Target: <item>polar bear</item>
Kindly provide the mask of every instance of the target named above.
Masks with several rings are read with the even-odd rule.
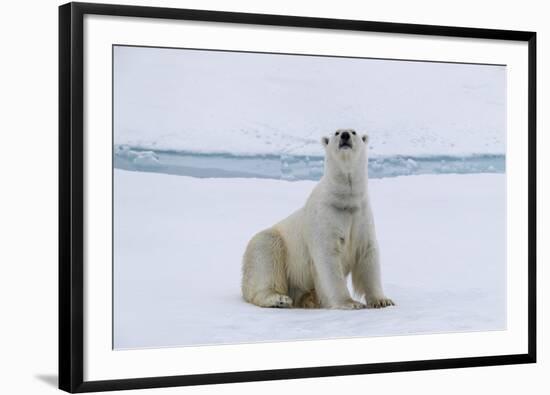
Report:
[[[332,136],[321,138],[326,153],[324,175],[315,187],[303,207],[272,227],[258,233],[249,242],[243,257],[242,295],[246,301],[262,307],[297,307],[345,309],[358,309],[366,307],[378,308],[394,305],[393,301],[385,296],[382,288],[378,246],[372,213],[368,196],[367,135],[359,136],[353,129],[339,129]],[[366,305],[350,296],[346,279],[351,272],[353,286],[356,296],[364,298]]]

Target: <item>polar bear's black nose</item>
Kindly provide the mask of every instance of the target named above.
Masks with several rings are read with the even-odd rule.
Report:
[[[344,132],[341,134],[341,138],[344,142],[345,141],[349,140],[350,136],[349,132]]]

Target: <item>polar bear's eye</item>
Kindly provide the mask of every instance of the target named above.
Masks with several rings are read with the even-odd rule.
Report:
[[[351,132],[353,133],[351,134],[356,135],[356,132],[354,131]]]
[[[336,132],[335,135],[337,136],[341,133],[338,132]]]

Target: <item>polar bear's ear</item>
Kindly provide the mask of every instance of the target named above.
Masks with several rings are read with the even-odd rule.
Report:
[[[364,143],[368,143],[369,139],[369,138],[367,134],[363,134],[361,138]]]
[[[327,137],[322,137],[321,141],[323,145],[324,146],[326,147],[329,143],[329,138]]]

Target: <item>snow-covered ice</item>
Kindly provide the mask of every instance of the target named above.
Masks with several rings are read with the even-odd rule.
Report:
[[[240,296],[241,257],[247,242],[254,233],[273,224],[303,204],[315,182],[244,178],[200,178],[115,170],[114,231],[114,345],[116,349],[211,344],[375,336],[506,329],[505,174],[423,175],[370,180],[369,186],[381,250],[383,277],[386,293],[397,303],[396,307],[379,310],[342,311],[336,310],[264,309],[245,303]]]
[[[370,134],[370,146],[373,156],[407,155],[412,156],[435,155],[462,156],[476,154],[505,154],[506,102],[506,66],[459,64],[248,53],[114,46],[114,144],[150,150],[175,150],[190,153],[228,153],[234,155],[284,154],[293,155],[323,155],[319,138],[339,128],[348,127]]]

